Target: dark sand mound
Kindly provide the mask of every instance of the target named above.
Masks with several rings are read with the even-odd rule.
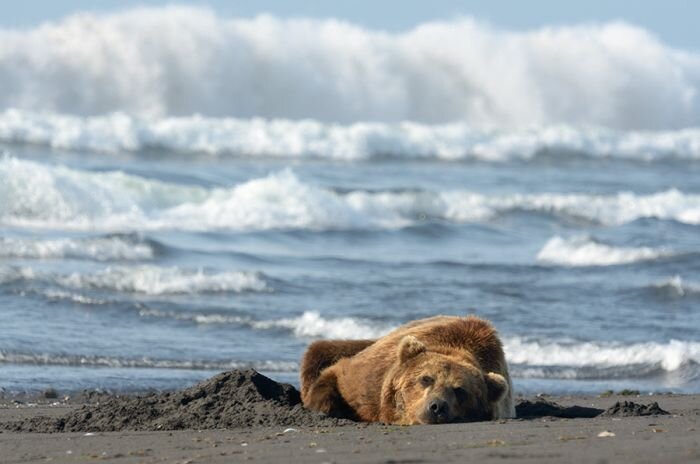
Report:
[[[63,418],[36,417],[30,420],[0,425],[5,430],[32,432],[83,432],[143,430],[218,429],[257,426],[327,426],[348,424],[352,422],[331,418],[302,408],[299,392],[291,385],[278,383],[253,370],[242,370],[223,373],[183,391],[132,397],[111,396],[98,403],[85,406]]]
[[[516,405],[517,418],[534,418],[547,417],[570,418],[616,417],[625,417],[659,415],[666,415],[670,413],[660,408],[657,402],[647,405],[643,405],[629,401],[617,402],[612,406],[605,410],[596,408],[576,406],[565,407],[553,402],[548,401],[544,399],[537,399],[536,401],[522,400]]]
[[[605,412],[601,409],[577,406],[565,407],[553,402],[542,399],[538,399],[534,401],[525,400],[520,401],[516,406],[516,414],[518,418],[531,418],[548,417],[571,418],[593,418]]]
[[[601,414],[601,416],[612,417],[648,416],[655,415],[667,415],[671,413],[664,410],[655,402],[648,405],[643,405],[628,401],[616,403]]]

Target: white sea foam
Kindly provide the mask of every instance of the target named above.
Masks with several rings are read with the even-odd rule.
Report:
[[[225,370],[253,368],[257,370],[277,372],[293,372],[298,371],[298,363],[290,361],[279,361],[267,360],[247,362],[245,361],[179,360],[155,359],[149,357],[137,358],[128,358],[93,355],[54,354],[44,353],[0,351],[0,363],[64,366],[84,366],[118,368],[147,368],[170,369],[213,370]]]
[[[62,258],[87,259],[100,261],[117,260],[147,260],[153,258],[155,252],[148,244],[140,243],[135,243],[122,237],[111,237],[64,239],[46,239],[0,238],[0,257],[13,258],[58,259]]]
[[[77,289],[92,288],[141,293],[152,295],[187,293],[231,292],[259,292],[269,290],[263,276],[257,273],[236,271],[230,272],[206,273],[201,270],[194,271],[176,268],[141,265],[142,266],[111,266],[102,271],[90,274],[80,273],[74,273],[63,276],[55,276],[53,280],[63,286]]]
[[[560,125],[509,129],[481,129],[462,123],[431,125],[406,122],[398,123],[361,122],[345,125],[326,123],[314,120],[251,119],[188,117],[145,118],[116,113],[104,116],[84,117],[23,111],[11,109],[0,113],[0,141],[49,145],[55,148],[110,152],[157,149],[183,153],[201,153],[218,156],[230,155],[293,158],[323,158],[351,160],[391,157],[422,159],[505,161],[516,159],[529,159],[546,150],[560,154],[573,153],[594,157],[613,157],[648,161],[668,157],[700,159],[700,128],[671,131],[615,131],[609,129]]]
[[[12,283],[13,282],[25,280],[31,280],[37,277],[37,275],[32,268],[23,266],[20,267],[16,266],[12,266],[0,265],[0,284]]]
[[[620,22],[543,28],[524,32],[501,30],[469,18],[425,23],[398,34],[375,31],[335,20],[280,19],[266,15],[250,19],[224,19],[203,8],[163,7],[99,15],[83,13],[25,30],[0,30],[0,107],[89,115],[118,111],[143,115],[194,115],[283,118],[346,122],[374,120],[437,123],[459,120],[473,125],[590,124],[621,128],[676,128],[700,125],[700,56],[668,47],[644,29]]]
[[[150,309],[143,309],[138,313],[143,317],[152,317],[191,321],[198,324],[207,325],[236,325],[248,327],[257,330],[287,330],[297,337],[302,338],[366,339],[381,337],[394,327],[384,324],[379,324],[366,319],[347,317],[327,318],[314,311],[306,311],[297,317],[268,320],[257,320],[250,317],[218,313],[196,313]]]
[[[543,263],[564,266],[607,266],[632,263],[653,260],[674,255],[672,251],[661,248],[639,247],[615,247],[598,242],[587,236],[581,236],[566,238],[555,236],[548,241],[537,255],[537,260]]]
[[[137,265],[135,266],[109,266],[102,270],[90,273],[75,272],[67,274],[60,274],[49,272],[38,272],[29,267],[7,266],[0,266],[0,284],[22,281],[35,281],[63,287],[63,290],[50,289],[43,294],[49,298],[62,299],[71,299],[77,302],[87,302],[82,295],[66,292],[65,289],[83,290],[88,289],[99,289],[155,295],[170,294],[186,294],[231,292],[238,293],[272,291],[264,277],[261,273],[241,271],[216,272],[150,265]],[[90,300],[95,303],[103,300]]]
[[[643,218],[673,220],[693,225],[700,224],[700,195],[684,193],[674,189],[646,195],[623,193],[605,195],[544,193],[487,195],[463,190],[386,192],[353,191],[341,193],[305,182],[288,170],[244,182],[229,188],[207,188],[161,182],[119,172],[90,172],[6,157],[0,159],[0,224],[16,226],[96,231],[120,231],[161,229],[198,230],[226,229],[231,230],[303,229],[314,230],[353,229],[394,229],[414,225],[426,217],[458,223],[481,222],[515,211],[542,213],[569,220],[583,220],[606,225],[619,225]]]
[[[653,342],[629,344],[596,342],[566,343],[529,341],[516,337],[504,339],[504,347],[508,363],[539,366],[600,367],[606,367],[625,366],[638,364],[642,365],[657,364],[667,371],[673,371],[678,369],[685,363],[691,362],[700,363],[700,342],[672,340],[667,343],[659,343]]]
[[[318,312],[308,311],[298,317],[267,321],[256,321],[252,326],[257,329],[264,329],[283,328],[292,331],[295,336],[307,338],[356,339],[377,338],[387,333],[393,327],[368,320],[357,319],[349,317],[333,318],[324,318]]]
[[[177,311],[173,311],[150,308],[144,308],[139,311],[139,316],[146,318],[155,318],[172,319],[182,321],[188,321],[203,325],[230,325],[251,326],[254,321],[251,317],[217,313],[196,313]]]
[[[83,294],[54,289],[49,289],[41,292],[43,295],[51,300],[57,300],[68,301],[84,305],[101,305],[108,304],[109,301],[101,299],[89,297]]]
[[[654,285],[657,289],[670,293],[672,296],[682,298],[682,297],[700,295],[700,283],[688,282],[678,275]]]
[[[117,229],[128,224],[142,224],[147,221],[149,211],[167,208],[188,201],[201,201],[206,199],[207,191],[202,188],[171,184],[128,175],[119,171],[103,173],[76,170],[61,166],[54,166],[5,156],[0,159],[0,222],[20,225],[80,229]]]

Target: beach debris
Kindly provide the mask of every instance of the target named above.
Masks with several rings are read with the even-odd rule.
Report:
[[[612,390],[606,390],[602,392],[599,396],[599,397],[603,398],[610,397],[615,395],[624,396],[640,396],[641,394],[639,390],[625,389],[624,389],[617,392],[615,392]]]
[[[289,433],[293,433],[298,432],[298,429],[292,428],[285,428],[282,433],[285,434]]]
[[[603,412],[600,416],[611,417],[624,417],[641,416],[664,415],[670,414],[669,412],[662,409],[657,402],[646,405],[639,404],[631,401],[626,401],[622,402],[617,402],[612,406]]]
[[[578,440],[582,440],[588,438],[585,436],[569,436],[563,435],[558,437],[558,439],[561,441],[567,441]]]
[[[597,437],[604,438],[616,437],[616,434],[610,431],[606,430],[599,433],[598,433]]]
[[[496,447],[503,446],[507,443],[505,441],[498,439],[493,439],[488,441],[487,440],[486,444],[491,447]]]
[[[46,399],[56,399],[58,398],[58,394],[56,390],[52,388],[48,388],[42,392],[42,397]]]

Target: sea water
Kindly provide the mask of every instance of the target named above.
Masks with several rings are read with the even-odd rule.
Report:
[[[439,314],[476,315],[491,320],[500,332],[517,392],[590,392],[627,388],[649,391],[700,392],[700,133],[699,56],[665,47],[641,29],[622,24],[572,27],[517,34],[494,30],[473,20],[428,24],[394,36],[335,21],[283,20],[265,16],[250,20],[227,20],[200,9],[162,8],[98,16],[80,15],[25,31],[2,31],[0,105],[0,388],[7,395],[52,387],[64,393],[92,387],[121,392],[181,388],[226,369],[253,367],[278,380],[297,382],[300,358],[307,344],[316,339],[375,338],[408,321]],[[573,73],[571,58],[552,44],[568,44],[598,66]]]

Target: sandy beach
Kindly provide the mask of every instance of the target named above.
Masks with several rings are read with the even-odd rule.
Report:
[[[519,410],[531,416],[506,421],[404,427],[350,423],[322,417],[301,409],[295,402],[295,389],[271,391],[278,383],[270,381],[261,388],[249,389],[248,377],[219,377],[215,393],[213,379],[181,392],[163,393],[139,398],[102,395],[84,395],[73,398],[4,400],[0,406],[0,442],[3,463],[53,462],[169,462],[196,463],[248,461],[261,462],[389,462],[399,463],[480,461],[555,462],[695,462],[700,461],[700,395],[619,395],[518,398]],[[233,423],[238,419],[250,422],[256,410],[262,425],[216,428],[212,418]],[[174,411],[181,418],[172,431],[153,411],[160,410],[164,416],[173,413],[167,404],[180,404],[190,398]],[[45,433],[14,430],[45,430],[57,424],[82,431]],[[124,422],[125,417],[152,416],[150,421]],[[548,414],[579,416],[600,414],[596,417],[553,417]],[[221,412],[232,406],[229,418],[221,417]],[[642,407],[656,402],[660,408],[650,410]],[[200,419],[203,429],[198,428],[193,418]],[[248,404],[239,404],[242,397],[249,398]],[[155,410],[142,406],[157,403]],[[99,422],[107,416],[111,417],[112,422]]]

